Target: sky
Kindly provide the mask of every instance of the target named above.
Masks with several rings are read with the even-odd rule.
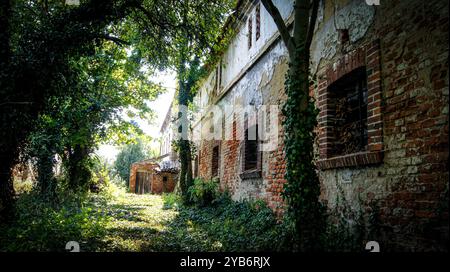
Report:
[[[160,135],[160,129],[171,103],[174,96],[176,85],[176,77],[175,72],[162,72],[158,74],[151,78],[152,81],[166,88],[166,92],[158,96],[158,98],[154,101],[149,101],[148,103],[155,113],[155,120],[149,125],[147,120],[135,119],[139,126],[145,134],[150,136],[153,138],[158,138]],[[119,151],[118,148],[112,145],[101,145],[96,152],[96,154],[103,157],[110,162],[114,162],[115,158]],[[154,147],[159,148],[159,145]]]

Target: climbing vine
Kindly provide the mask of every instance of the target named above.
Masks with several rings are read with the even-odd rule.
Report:
[[[320,242],[325,225],[324,208],[319,200],[320,190],[320,185],[314,162],[314,143],[315,135],[314,130],[317,124],[317,116],[318,112],[309,94],[310,78],[309,74],[310,48],[316,22],[319,0],[297,0],[294,4],[294,26],[292,35],[278,9],[271,0],[262,0],[263,5],[272,17],[279,31],[281,38],[287,49],[290,61],[285,83],[285,88],[287,99],[283,107],[282,112],[285,118],[283,122],[285,137],[286,181],[282,194],[288,205],[287,216],[293,221],[295,228],[295,243],[300,251],[308,251],[320,249]]]
[[[305,68],[305,57],[303,61],[297,61],[291,62],[286,78],[285,85],[287,99],[283,107],[282,112],[285,117],[283,124],[285,132],[285,145],[286,173],[285,177],[288,182],[284,184],[284,190],[282,194],[288,205],[288,214],[294,221],[296,228],[296,233],[295,237],[300,250],[309,250],[317,248],[320,244],[321,226],[325,226],[323,208],[319,201],[320,189],[320,185],[314,163],[313,164],[314,152],[313,148],[315,135],[314,129],[317,124],[317,117],[318,111],[314,105],[314,101],[310,99],[308,90],[306,89],[309,84],[308,77],[308,73],[294,73],[291,71],[298,71]],[[296,50],[299,57],[305,54],[303,47]]]

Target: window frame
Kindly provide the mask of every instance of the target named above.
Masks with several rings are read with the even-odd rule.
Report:
[[[319,157],[316,163],[317,167],[322,170],[340,168],[357,167],[382,163],[384,154],[383,133],[382,99],[381,78],[381,52],[379,39],[367,43],[352,51],[342,55],[337,61],[329,65],[322,74],[318,74],[317,97],[318,107],[320,111],[318,121],[317,134]],[[367,151],[353,153],[340,156],[334,156],[332,150],[334,141],[333,112],[333,95],[329,92],[328,87],[341,78],[352,71],[363,66],[366,66],[368,99],[367,110],[367,122],[368,144]]]
[[[246,149],[248,142],[248,134],[247,132],[249,128],[249,123],[247,114],[244,118],[244,128],[243,132],[244,138],[242,142],[241,149],[242,156],[240,177],[243,179],[260,178],[262,177],[262,152],[260,149],[260,141],[258,133],[258,129],[259,129],[257,124],[254,125],[256,129],[256,140],[250,140],[252,141],[256,141],[256,167],[251,169],[246,169]]]
[[[261,5],[259,2],[258,5],[256,7],[256,12],[255,10],[256,16],[256,34],[255,32],[256,37],[256,41],[258,41],[261,35]]]
[[[218,143],[213,146],[211,156],[211,176],[212,178],[216,178],[220,177],[221,159],[221,147],[220,143]],[[217,151],[217,162],[215,163],[214,164],[215,160],[214,155],[216,149]],[[216,164],[218,165],[215,165]]]
[[[367,120],[367,108],[368,104],[366,100],[364,104],[364,97],[367,100],[367,76],[366,67],[362,66],[351,71],[340,78],[328,86],[328,92],[333,100],[332,106],[333,110],[331,111],[334,117],[333,120],[333,131],[335,134],[333,146],[330,157],[344,156],[350,154],[367,151],[368,149],[368,140],[367,133],[368,135]],[[358,126],[355,129],[359,130],[359,135],[358,139],[361,143],[357,150],[347,153],[343,150],[338,150],[341,149],[340,145],[346,146],[350,142],[354,142],[355,138],[353,138],[343,143],[339,142],[340,137],[337,134],[339,129],[337,129],[350,124],[348,123],[357,123]],[[343,123],[339,123],[338,112],[337,108],[338,100],[345,99],[345,104],[349,103],[349,91],[355,96],[357,96],[358,103],[357,110],[359,114],[358,118],[352,122],[348,120],[343,121]],[[364,111],[365,118],[360,114]],[[365,126],[362,125],[365,120]],[[349,113],[347,110],[345,113]]]
[[[252,48],[253,42],[253,17],[251,13],[248,19],[247,26],[248,32],[247,34],[248,38],[248,49],[250,50]]]

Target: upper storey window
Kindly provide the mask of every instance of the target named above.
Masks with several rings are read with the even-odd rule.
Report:
[[[260,20],[261,22],[260,11],[260,4],[258,4],[256,8],[256,40],[259,40],[261,33],[261,27]]]
[[[252,32],[253,28],[253,19],[251,15],[248,20],[248,48],[249,50],[252,46],[252,36],[253,30]]]

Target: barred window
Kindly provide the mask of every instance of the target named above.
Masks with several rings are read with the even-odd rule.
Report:
[[[219,151],[219,147],[218,145],[213,148],[212,157],[212,177],[218,177],[219,173],[219,165],[220,167],[219,160],[220,155]]]
[[[362,67],[354,70],[341,78],[328,87],[332,98],[334,102],[334,125],[335,141],[332,152],[332,156],[337,156],[355,153],[367,150],[368,140],[367,115],[367,82],[366,67]]]
[[[248,48],[250,49],[252,46],[252,33],[253,23],[252,18],[251,16],[248,20]]]
[[[257,125],[250,127],[245,130],[245,137],[244,158],[244,171],[252,170],[256,170],[258,165],[258,144],[257,129]]]
[[[259,40],[261,32],[260,34],[261,27],[260,24],[261,19],[260,14],[260,4],[258,4],[256,8],[256,40]]]

